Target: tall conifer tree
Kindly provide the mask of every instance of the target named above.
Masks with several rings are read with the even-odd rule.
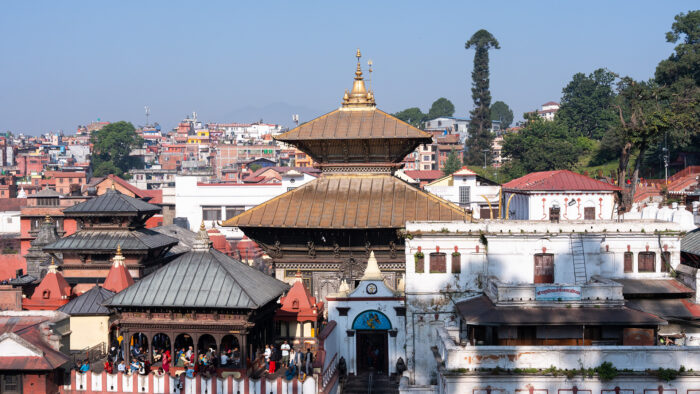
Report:
[[[492,146],[493,136],[491,132],[491,117],[490,113],[491,97],[489,86],[489,57],[488,52],[490,48],[500,49],[499,43],[488,30],[481,29],[475,33],[465,45],[466,49],[475,48],[474,65],[472,73],[472,96],[474,103],[474,108],[471,112],[471,117],[468,129],[469,137],[465,144],[464,163],[471,165],[477,165],[482,164],[486,155],[487,164],[491,163],[493,157]]]

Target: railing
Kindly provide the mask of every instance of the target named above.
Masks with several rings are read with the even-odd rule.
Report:
[[[89,363],[101,360],[107,356],[106,349],[106,342],[100,342],[102,343],[89,347],[85,348],[77,353],[72,353],[72,359],[74,364],[79,364],[83,361],[87,359]]]
[[[560,369],[594,368],[605,362],[611,362],[616,368],[637,371],[653,370],[660,368],[670,368],[677,369],[683,366],[687,369],[700,370],[700,347],[676,346],[461,346],[456,344],[444,327],[436,328],[438,336],[437,351],[447,370],[474,370],[478,368],[500,368],[509,370],[529,368],[548,369],[553,365]]]

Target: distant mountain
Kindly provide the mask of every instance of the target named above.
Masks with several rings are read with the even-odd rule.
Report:
[[[280,124],[291,128],[295,125],[291,116],[298,113],[300,124],[313,119],[325,113],[324,111],[313,109],[306,107],[279,102],[273,103],[260,107],[249,106],[233,110],[225,114],[222,118],[228,121],[242,122],[256,122],[261,120],[266,123]]]

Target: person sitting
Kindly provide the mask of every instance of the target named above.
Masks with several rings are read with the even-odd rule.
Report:
[[[155,349],[153,353],[153,357],[154,363],[160,362],[162,358],[162,354],[161,353],[158,349]]]
[[[156,376],[159,377],[163,376],[165,373],[163,368],[161,367],[159,367],[157,371],[155,373]]]
[[[81,366],[79,370],[80,372],[85,373],[89,371],[90,371],[90,364],[89,366],[88,360],[84,360],[82,365]]]
[[[228,357],[227,353],[222,353],[221,357],[220,358],[220,365],[223,367],[228,365],[229,361],[229,355]]]
[[[195,374],[194,363],[188,363],[187,366],[186,376],[189,378],[194,378]]]
[[[113,374],[113,370],[112,363],[109,361],[105,361],[104,366],[104,371],[109,374]]]
[[[130,364],[130,370],[133,374],[133,372],[138,372],[140,367],[140,364],[138,360],[137,359],[133,359]]]
[[[290,362],[288,367],[285,373],[285,378],[289,381],[293,379],[297,374],[298,373],[296,364],[292,362]]]
[[[125,373],[126,371],[126,365],[124,360],[120,360],[120,361],[117,367],[117,371],[121,373]]]

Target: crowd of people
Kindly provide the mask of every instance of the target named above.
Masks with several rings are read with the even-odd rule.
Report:
[[[275,374],[279,369],[286,368],[285,374],[286,380],[291,380],[295,377],[303,378],[308,374],[313,372],[313,365],[314,356],[309,347],[304,353],[301,349],[291,347],[286,340],[280,346],[274,344],[266,345],[263,354],[265,361],[266,368],[265,372],[269,374]]]
[[[120,349],[116,347],[111,348],[103,367],[106,372],[111,374],[116,373],[147,375],[153,369],[158,368],[156,373],[160,375],[169,374],[171,367],[180,368],[187,377],[191,378],[199,374],[206,376],[212,376],[216,374],[217,368],[225,368],[238,369],[243,367],[242,354],[238,347],[222,350],[219,355],[214,348],[210,348],[205,352],[196,355],[192,346],[182,347],[176,350],[173,358],[169,349],[153,349],[152,365],[147,351],[137,344],[133,344],[130,349],[131,361],[127,364]],[[303,379],[314,370],[312,366],[314,358],[311,348],[307,348],[305,353],[302,349],[293,347],[286,340],[280,345],[266,345],[264,351],[260,349],[259,356],[265,359],[265,372],[269,374],[279,373],[283,368],[285,377],[290,380],[296,377]],[[85,360],[82,364],[76,365],[76,369],[83,373],[91,371],[89,361]]]

